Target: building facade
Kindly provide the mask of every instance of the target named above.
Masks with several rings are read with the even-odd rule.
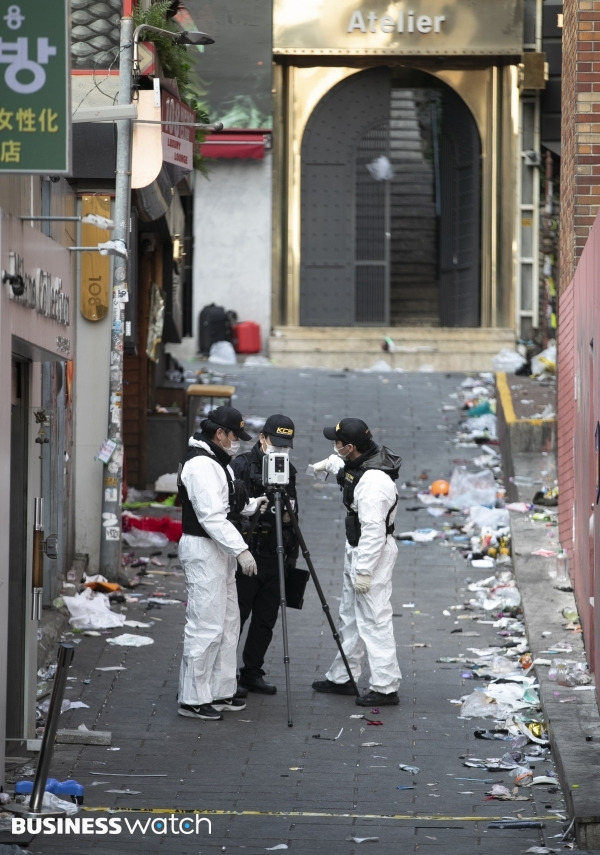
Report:
[[[378,352],[385,333],[400,341],[418,336],[425,361],[435,363],[436,348],[443,367],[485,369],[502,345],[535,339],[544,322],[543,280],[550,274],[540,251],[543,155],[550,152],[556,177],[560,152],[560,3],[537,0],[471,3],[467,0],[357,4],[351,0],[298,4],[290,0],[274,0],[270,19],[263,4],[229,1],[224,4],[186,4],[201,29],[214,27],[216,36],[246,45],[249,22],[259,31],[269,26],[272,111],[234,113],[223,99],[211,103],[210,119],[258,134],[265,129],[251,123],[257,118],[272,129],[272,149],[262,160],[234,159],[214,133],[202,148],[212,160],[208,180],[196,183],[203,202],[196,205],[198,254],[194,280],[194,313],[217,294],[220,303],[260,323],[268,354],[280,364],[322,362],[327,346],[346,340],[350,367],[365,367],[360,357],[372,361],[371,338]],[[263,76],[246,72],[244,47],[239,74],[216,67],[218,52],[201,60],[211,80],[224,78],[238,94],[251,79],[255,102],[267,89],[264,35],[252,55]],[[269,198],[273,201],[270,221],[251,216]],[[223,227],[215,216],[225,200],[234,218]],[[266,272],[261,250],[270,246],[271,268]],[[447,338],[450,354],[430,345]],[[272,300],[267,314],[261,296],[267,290]],[[209,249],[217,244],[224,256],[218,260]],[[194,344],[185,341],[180,353],[191,353]],[[306,342],[295,353],[295,339]],[[402,356],[385,355],[393,363]]]

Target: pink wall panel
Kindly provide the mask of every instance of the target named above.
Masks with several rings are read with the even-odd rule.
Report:
[[[594,604],[595,590],[600,589],[600,546],[597,505],[596,501],[600,475],[595,433],[600,421],[600,396],[597,386],[600,375],[600,222],[596,219],[572,281],[561,294],[559,303],[558,374],[558,437],[557,460],[560,493],[559,502],[559,535],[561,543],[568,551],[571,571],[590,667],[594,670],[596,661],[600,663],[600,633],[596,624]]]

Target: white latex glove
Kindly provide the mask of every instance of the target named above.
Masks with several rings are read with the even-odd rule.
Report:
[[[249,498],[242,512],[243,516],[253,516],[258,511],[262,514],[267,509],[269,501],[266,496],[255,497]]]
[[[260,514],[265,513],[269,504],[269,500],[267,496],[263,495],[256,498],[257,508]]]
[[[325,459],[316,463],[312,464],[313,470],[315,473],[320,471],[327,472],[328,468],[329,458],[325,458]]]
[[[364,574],[356,573],[353,580],[353,584],[354,590],[358,593],[362,594],[366,594],[370,590],[371,582],[371,578],[370,574]]]
[[[237,560],[244,575],[251,576],[257,574],[257,567],[255,559],[249,550],[245,550],[237,556]]]

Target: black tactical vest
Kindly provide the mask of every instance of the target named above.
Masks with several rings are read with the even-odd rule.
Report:
[[[342,468],[337,475],[337,480],[342,492],[342,501],[347,510],[345,521],[346,538],[350,546],[354,547],[358,545],[361,534],[361,528],[358,513],[352,507],[356,486],[366,471],[384,471],[393,481],[398,477],[397,470],[390,471],[367,465],[354,469]],[[394,530],[394,523],[390,524],[390,517],[398,502],[398,495],[388,513],[386,519],[386,536],[393,534]]]
[[[229,512],[226,517],[237,529],[241,531],[241,511],[246,503],[247,496],[243,496],[243,489],[232,478],[228,468],[229,458],[224,459],[222,450],[218,449],[214,456],[204,448],[189,446],[184,460],[179,466],[177,482],[179,496],[182,508],[182,533],[202,537],[210,537],[199,522],[186,489],[181,480],[181,474],[185,463],[197,456],[206,456],[220,465],[223,469],[227,479],[229,498]],[[215,445],[208,440],[203,438],[203,441]]]

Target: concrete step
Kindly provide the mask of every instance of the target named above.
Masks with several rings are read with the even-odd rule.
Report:
[[[417,370],[426,365],[440,371],[491,371],[493,357],[504,347],[515,347],[515,333],[512,329],[448,328],[420,325],[412,327],[285,327],[275,328],[269,340],[269,356],[274,364],[283,367],[322,367],[336,370],[369,368],[377,361],[384,360],[392,369]],[[381,346],[387,336],[393,340],[395,352],[385,352]]]

